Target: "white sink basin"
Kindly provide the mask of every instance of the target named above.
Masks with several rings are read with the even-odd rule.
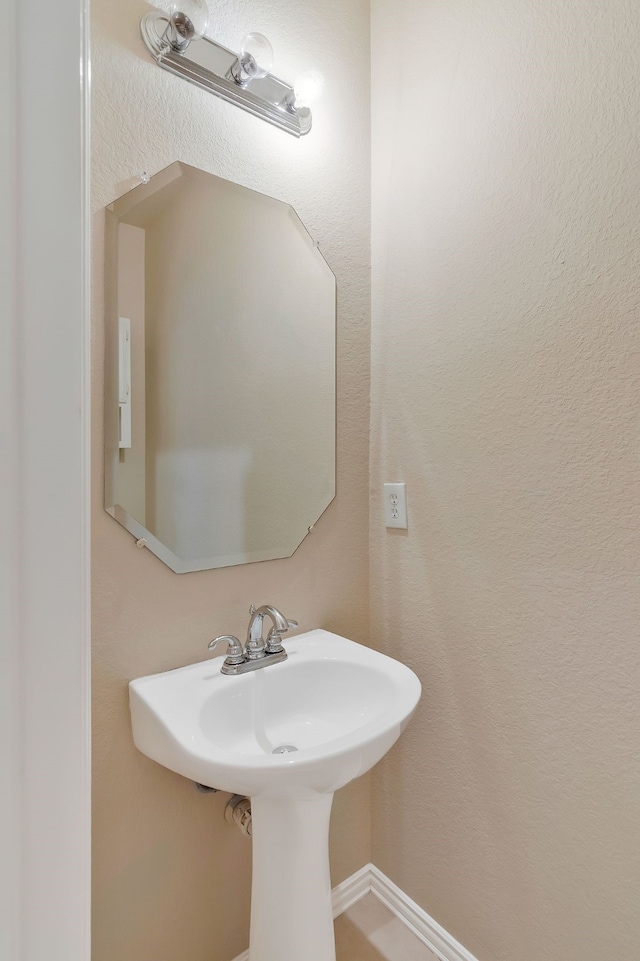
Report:
[[[421,692],[420,681],[409,668],[382,654],[324,630],[315,630],[284,641],[289,659],[237,677],[220,674],[221,657],[130,682],[130,701],[134,741],[140,750],[158,763],[199,783],[252,798],[253,856],[250,961],[335,961],[328,847],[329,823],[333,792],[372,767],[396,741],[416,708]],[[285,753],[272,753],[279,748],[290,749]]]
[[[153,760],[190,779],[224,791],[256,797],[303,798],[336,790],[372,767],[396,741],[409,720],[420,698],[421,686],[413,671],[387,656],[324,630],[315,630],[287,640],[288,660],[248,674],[232,677],[220,674],[221,659],[212,659],[172,671],[138,679],[130,683],[130,702],[135,745]],[[275,749],[292,746],[296,751],[274,754]]]

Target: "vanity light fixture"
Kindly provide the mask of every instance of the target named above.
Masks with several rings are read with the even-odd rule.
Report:
[[[310,105],[321,91],[324,78],[316,71],[305,71],[293,86],[270,74],[273,58],[273,50],[267,38],[258,33],[250,33],[244,38],[239,54],[229,50],[205,35],[209,20],[208,9],[204,0],[176,0],[168,13],[155,10],[144,15],[140,24],[142,39],[159,66],[298,137],[308,134],[312,124]]]

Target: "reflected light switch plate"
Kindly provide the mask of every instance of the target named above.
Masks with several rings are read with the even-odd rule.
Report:
[[[131,371],[131,327],[129,318],[120,317],[118,331],[119,342],[118,365],[119,411],[119,449],[130,449],[132,444]]]
[[[406,488],[405,483],[384,483],[384,490],[385,525],[387,528],[408,529],[407,515]]]

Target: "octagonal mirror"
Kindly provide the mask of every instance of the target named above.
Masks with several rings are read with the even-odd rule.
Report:
[[[335,278],[292,206],[184,164],[176,162],[107,207],[106,290],[105,507],[115,519],[177,573],[193,571],[290,556],[335,496]]]

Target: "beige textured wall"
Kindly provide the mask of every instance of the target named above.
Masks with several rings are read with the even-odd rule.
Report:
[[[374,777],[374,861],[483,961],[636,961],[640,954],[640,780],[640,646],[640,456],[640,163],[640,6],[629,0],[457,0],[373,0],[373,300],[372,639],[416,668],[424,684],[423,704],[409,729]],[[411,530],[405,535],[383,531],[380,483],[400,478],[407,481]]]
[[[94,961],[229,961],[248,945],[250,845],[223,821],[224,796],[200,796],[189,783],[136,753],[130,738],[126,684],[130,678],[203,659],[209,638],[220,632],[244,633],[249,602],[273,602],[305,627],[323,626],[359,640],[367,640],[367,567],[369,379],[369,63],[368,3],[330,0],[304,5],[284,0],[222,0],[213,6],[215,36],[231,47],[250,29],[265,31],[276,49],[275,71],[288,78],[312,64],[326,75],[325,98],[315,111],[316,125],[311,135],[299,141],[155,67],[138,37],[138,18],[148,7],[135,0],[95,0],[93,6],[93,68],[94,344],[93,509],[94,571]],[[150,553],[136,550],[133,539],[102,509],[102,317],[103,207],[131,187],[140,171],[156,172],[177,158],[293,204],[336,272],[338,288],[338,496],[292,559],[196,574],[175,575]],[[369,859],[369,791],[366,777],[336,796],[332,832],[334,882],[353,872]]]

